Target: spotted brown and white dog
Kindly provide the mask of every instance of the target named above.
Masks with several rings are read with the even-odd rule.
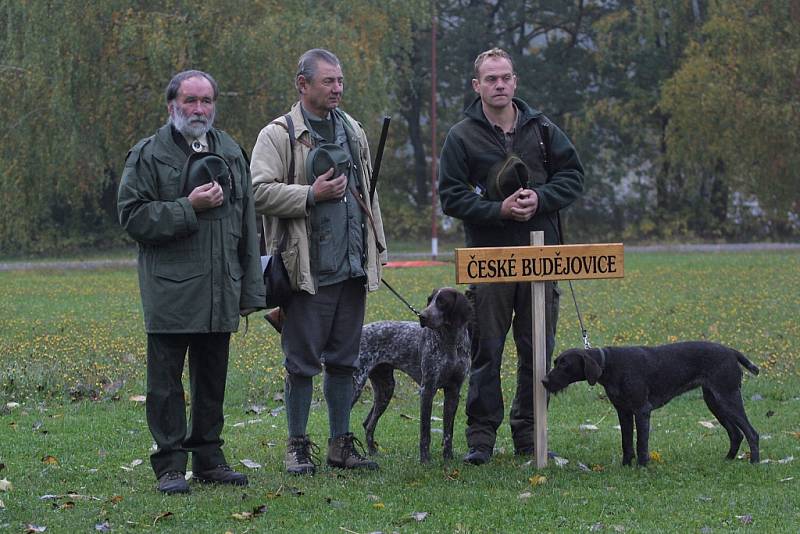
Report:
[[[453,458],[452,445],[453,428],[462,384],[468,374],[470,365],[470,336],[468,324],[471,316],[471,307],[467,297],[455,289],[446,287],[434,290],[429,297],[427,306],[420,314],[419,323],[408,321],[381,321],[368,324],[363,327],[355,381],[354,405],[368,379],[373,388],[373,406],[363,423],[369,454],[377,453],[374,437],[375,426],[386,409],[393,395],[395,386],[394,370],[398,369],[409,375],[420,387],[420,462],[430,462],[431,419],[433,399],[437,390],[444,389],[443,432],[443,455],[445,459]]]

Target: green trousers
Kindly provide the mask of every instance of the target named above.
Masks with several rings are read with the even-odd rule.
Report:
[[[214,333],[210,334],[148,334],[146,415],[149,428],[158,448],[151,456],[151,464],[157,478],[170,471],[186,472],[188,453],[192,451],[192,469],[196,472],[212,468],[226,462],[222,449],[223,441],[220,437],[224,423],[223,408],[229,351],[230,333]],[[189,425],[187,430],[186,409],[182,376],[187,349],[188,353],[191,400]]]

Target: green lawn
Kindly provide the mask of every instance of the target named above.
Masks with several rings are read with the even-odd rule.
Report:
[[[259,315],[251,319],[248,332],[234,335],[226,405],[225,451],[230,462],[251,477],[248,489],[193,486],[192,495],[165,497],[156,492],[147,456],[152,444],[141,403],[131,399],[144,393],[145,344],[135,270],[0,272],[0,531],[19,532],[46,526],[46,532],[145,531],[184,532],[521,532],[544,531],[656,532],[800,531],[800,348],[800,251],[745,253],[628,253],[623,280],[580,281],[574,284],[593,345],[652,344],[691,339],[709,339],[737,347],[763,369],[759,376],[746,375],[742,391],[750,420],[761,435],[762,465],[752,466],[744,459],[724,461],[728,440],[723,429],[700,424],[714,419],[695,390],[653,413],[650,447],[661,458],[646,469],[622,467],[616,415],[600,388],[578,383],[550,402],[549,446],[569,462],[539,470],[514,454],[507,423],[500,430],[495,457],[488,466],[476,467],[441,460],[440,434],[434,434],[433,464],[421,467],[418,462],[418,406],[415,386],[403,377],[376,434],[382,450],[379,472],[353,474],[322,468],[315,477],[290,477],[281,472],[286,429],[281,400],[282,372],[279,338]],[[387,270],[384,277],[418,308],[433,287],[454,284],[454,266]],[[385,288],[368,297],[368,319],[414,319],[410,312]],[[563,282],[558,350],[582,344],[577,319],[567,285]],[[328,417],[318,382],[309,430],[315,442],[325,445]],[[509,342],[503,374],[506,399],[513,395],[514,352]],[[363,438],[361,423],[372,397],[367,391],[353,413],[353,430]],[[455,445],[457,459],[465,452],[463,402],[457,418]],[[242,466],[245,458],[262,465],[258,470]],[[441,416],[441,393],[434,414]],[[588,422],[598,430],[580,430]]]

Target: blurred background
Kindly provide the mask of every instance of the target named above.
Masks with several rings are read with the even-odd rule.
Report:
[[[460,223],[441,215],[435,195],[434,163],[447,132],[475,96],[471,88],[473,61],[479,52],[498,45],[513,56],[518,77],[517,95],[544,113],[574,140],[586,168],[586,194],[564,213],[566,243],[620,241],[633,244],[676,242],[796,242],[800,236],[800,6],[800,0],[597,0],[348,0],[275,0],[198,2],[106,0],[102,2],[0,0],[0,256],[45,255],[124,248],[132,244],[116,222],[116,190],[128,149],[167,121],[164,87],[175,73],[192,67],[210,72],[220,85],[216,125],[233,135],[249,154],[260,129],[298,99],[293,84],[298,56],[311,47],[326,47],[339,56],[345,76],[344,109],[361,121],[369,134],[374,157],[383,116],[393,117],[378,187],[390,244],[423,245],[437,236],[442,248],[463,243]]]

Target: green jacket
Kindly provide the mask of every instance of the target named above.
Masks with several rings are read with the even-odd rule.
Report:
[[[308,197],[311,187],[307,182],[305,165],[310,148],[300,140],[310,142],[310,135],[303,119],[299,102],[293,105],[289,113],[294,123],[294,136],[298,141],[295,146],[295,176],[292,184],[287,183],[291,155],[287,129],[274,123],[286,124],[284,117],[279,117],[261,130],[252,153],[251,168],[256,211],[263,216],[267,241],[267,251],[275,254],[281,241],[286,237],[286,247],[282,254],[293,290],[316,294],[318,283],[311,268],[311,221]],[[388,259],[387,251],[379,253],[376,244],[376,238],[382,245],[386,243],[377,193],[371,202],[367,194],[362,199],[373,218],[374,226],[364,216],[366,258],[364,269],[367,275],[366,287],[369,292],[379,288],[382,266]],[[342,112],[356,136],[360,156],[357,165],[360,169],[361,191],[369,191],[369,182],[372,177],[372,167],[366,134],[360,124],[348,115]]]
[[[171,125],[167,124],[150,137],[140,141],[129,151],[118,192],[118,211],[120,223],[127,233],[138,242],[138,272],[146,332],[151,333],[200,333],[237,331],[241,310],[265,308],[265,292],[260,266],[259,249],[248,162],[240,146],[227,134],[215,128],[208,132],[209,148],[228,162],[233,174],[233,208],[227,217],[219,219],[198,219],[187,197],[181,195],[181,174],[188,155],[173,141]]]
[[[503,142],[483,113],[479,97],[465,111],[466,118],[453,126],[446,137],[439,164],[438,187],[443,213],[464,221],[466,245],[470,247],[519,246],[530,245],[530,231],[544,231],[546,245],[558,244],[557,212],[570,205],[583,192],[584,170],[576,150],[566,135],[540,112],[530,107],[522,100],[514,98],[519,114],[511,150],[526,163],[532,174],[529,185],[538,194],[539,206],[532,219],[524,222],[500,219],[501,202],[487,199],[484,193],[487,189],[486,179],[493,168],[509,155]],[[541,119],[548,122],[549,141],[550,177],[543,162],[538,124]]]

